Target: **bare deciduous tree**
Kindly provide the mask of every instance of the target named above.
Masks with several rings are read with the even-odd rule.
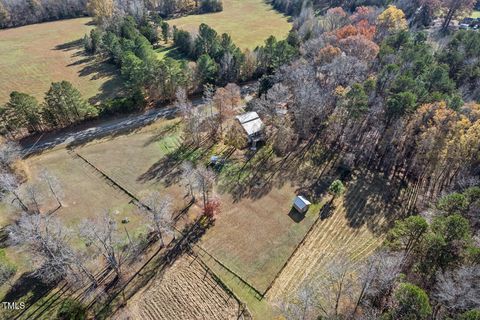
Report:
[[[89,247],[92,246],[96,249],[97,253],[103,256],[108,266],[115,272],[118,277],[121,277],[123,271],[122,267],[124,263],[128,258],[131,250],[134,249],[131,243],[128,243],[125,238],[120,235],[116,221],[111,216],[110,211],[105,211],[101,216],[95,219],[85,219],[80,226],[79,231],[80,236]]]
[[[358,271],[358,278],[357,283],[359,283],[360,287],[353,311],[352,312],[352,317],[357,316],[357,311],[360,306],[369,304],[365,302],[370,298],[378,298],[381,294],[390,292],[401,271],[402,256],[399,254],[381,250],[372,255],[361,264]]]
[[[61,200],[63,196],[63,190],[60,182],[57,178],[57,177],[50,173],[48,170],[45,169],[40,172],[40,177],[42,181],[46,183],[50,191],[61,208],[63,205],[61,201]]]
[[[2,143],[0,143],[0,164],[2,171],[10,171],[13,163],[20,158],[20,151],[21,149],[17,142],[7,140]]]
[[[319,303],[319,299],[318,292],[319,288],[314,286],[312,282],[304,282],[300,287],[300,288],[294,296],[286,301],[282,301],[278,306],[282,314],[285,319],[290,320],[312,320],[317,319],[320,312],[321,305]]]
[[[28,215],[24,213],[16,223],[8,227],[9,238],[13,245],[26,245],[38,268],[35,272],[35,275],[47,283],[53,282],[68,277],[73,277],[75,282],[82,280],[83,276],[87,276],[90,280],[95,281],[94,277],[84,266],[80,255],[75,252],[70,245],[72,234],[70,230],[66,228],[56,219],[51,216],[37,214],[33,215]]]
[[[455,270],[444,273],[439,273],[437,276],[437,283],[434,291],[433,296],[443,307],[450,311],[459,311],[463,312],[474,308],[478,308],[480,304],[480,287],[477,282],[480,278],[480,269],[477,264],[470,266],[463,266]]]
[[[149,222],[150,226],[154,231],[156,235],[161,242],[162,246],[164,246],[164,234],[174,234],[174,230],[172,212],[172,199],[167,196],[162,196],[158,191],[152,191],[147,194],[142,200],[143,204],[144,204],[149,208],[143,210],[148,217]]]
[[[209,199],[209,195],[213,187],[214,182],[216,177],[213,171],[205,167],[199,166],[201,167],[196,168],[193,175],[195,189],[201,192],[203,200],[203,206],[205,207]]]
[[[180,112],[183,118],[184,124],[184,138],[186,142],[190,142],[195,146],[199,146],[202,140],[202,126],[204,118],[198,108],[194,108],[192,104],[188,99],[187,94],[185,89],[178,89],[176,92],[176,97],[175,106]]]
[[[192,163],[187,161],[188,162],[182,162],[181,167],[181,180],[184,185],[187,189],[189,195],[193,201],[195,201],[194,186],[195,188],[194,169]]]
[[[29,211],[28,207],[25,202],[21,197],[18,191],[19,182],[18,181],[14,174],[6,172],[7,173],[0,173],[0,188],[3,194],[4,195],[8,194],[12,194],[13,198],[12,203],[17,203],[22,211],[27,212]]]
[[[328,264],[324,272],[319,280],[319,284],[322,289],[319,292],[323,306],[322,309],[326,316],[338,316],[342,302],[350,300],[352,296],[353,292],[352,293],[354,283],[352,263],[346,256],[340,255]]]
[[[375,262],[373,270],[368,271],[368,267],[363,272],[364,274],[360,276],[365,287],[362,295],[359,299],[364,301],[362,303],[382,309],[390,297],[394,288],[395,283],[400,276],[403,258],[401,254],[384,251],[381,251],[372,258]],[[370,278],[369,275],[375,274],[374,278]]]

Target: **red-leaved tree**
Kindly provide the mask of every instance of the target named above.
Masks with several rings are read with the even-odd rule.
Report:
[[[205,203],[203,210],[203,214],[208,218],[213,221],[214,221],[216,217],[221,211],[221,204],[219,200],[217,199],[211,199]]]

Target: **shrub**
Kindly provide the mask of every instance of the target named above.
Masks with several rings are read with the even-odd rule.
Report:
[[[223,5],[221,0],[202,0],[200,4],[200,10],[202,13],[213,12],[219,12],[223,10]]]
[[[57,313],[57,319],[60,320],[82,320],[87,318],[86,311],[83,305],[77,301],[75,300],[69,299],[65,299]]]

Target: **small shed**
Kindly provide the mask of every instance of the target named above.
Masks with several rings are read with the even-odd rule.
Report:
[[[311,204],[307,199],[302,196],[299,195],[294,199],[293,206],[295,209],[301,213],[306,213],[308,210]]]
[[[263,139],[263,135],[264,125],[262,121],[256,112],[248,112],[243,114],[236,116],[236,120],[237,119],[247,135],[248,142],[252,144],[252,148],[255,149],[256,142],[257,142]]]

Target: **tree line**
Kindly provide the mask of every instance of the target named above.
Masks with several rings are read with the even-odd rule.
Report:
[[[471,12],[474,7],[480,6],[480,2],[473,0],[397,0],[393,1],[385,0],[313,0],[309,2],[314,8],[324,14],[329,8],[340,7],[347,11],[353,12],[356,8],[364,6],[369,6],[381,8],[390,5],[394,5],[404,11],[411,25],[423,27],[431,25],[436,17],[443,17],[442,30],[446,31],[451,24],[452,20],[460,18]],[[295,16],[299,16],[306,2],[302,0],[270,0],[270,3],[279,11]]]
[[[2,133],[12,136],[26,129],[29,133],[38,132],[51,129],[65,127],[90,118],[98,116],[98,109],[91,105],[83,99],[80,92],[68,81],[52,83],[50,89],[46,92],[43,102],[40,104],[36,98],[25,93],[15,91],[11,93],[9,101],[4,105],[0,107],[0,120],[2,127]]]
[[[86,16],[87,12],[86,8],[87,0],[0,0],[0,28],[7,28],[48,21]]]
[[[223,5],[221,0],[150,0],[146,1],[142,0],[0,0],[0,28],[8,28],[43,22],[80,17],[89,15],[100,20],[110,19],[115,15],[132,15],[136,17],[141,17],[149,11],[155,12],[165,18],[176,15],[214,12],[223,11]]]

